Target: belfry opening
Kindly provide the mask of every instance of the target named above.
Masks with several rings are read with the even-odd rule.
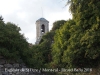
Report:
[[[43,23],[41,26],[41,32],[44,33],[45,33],[45,25]]]

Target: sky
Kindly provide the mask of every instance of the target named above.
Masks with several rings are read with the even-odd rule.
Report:
[[[49,31],[52,27],[54,22],[58,20],[67,20],[72,17],[71,16],[71,15],[69,11],[69,7],[64,5],[66,5],[66,1],[68,0],[0,0],[0,16],[1,14],[4,19],[5,23],[10,22],[11,22],[17,25],[21,28],[21,33],[24,34],[24,35],[27,39],[28,42],[34,44],[35,44],[36,40],[36,20],[37,20],[42,17],[49,21]]]

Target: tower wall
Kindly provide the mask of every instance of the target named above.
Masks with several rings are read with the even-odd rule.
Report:
[[[49,23],[46,19],[42,18],[40,18],[40,19],[36,21],[36,44],[40,44],[39,43],[43,35],[49,31]],[[42,30],[42,26],[43,24],[45,28],[43,29],[45,29],[43,34]]]

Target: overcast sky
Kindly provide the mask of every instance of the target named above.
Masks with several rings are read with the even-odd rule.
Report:
[[[68,0],[0,0],[0,15],[2,15],[4,19],[5,22],[11,22],[19,26],[21,29],[22,30],[21,33],[23,33],[28,40],[26,40],[30,43],[33,43],[34,44],[36,40],[36,23],[35,25],[36,20],[40,19],[39,18],[43,17],[49,21],[49,31],[52,27],[53,22],[57,21],[58,20],[69,20],[67,19],[71,18],[71,13],[70,15],[68,6],[66,7],[65,8],[66,2]]]

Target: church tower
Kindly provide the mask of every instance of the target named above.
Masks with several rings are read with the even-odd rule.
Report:
[[[45,18],[41,18],[37,20],[36,23],[36,44],[40,44],[39,43],[43,35],[49,31],[49,20],[48,22]]]

